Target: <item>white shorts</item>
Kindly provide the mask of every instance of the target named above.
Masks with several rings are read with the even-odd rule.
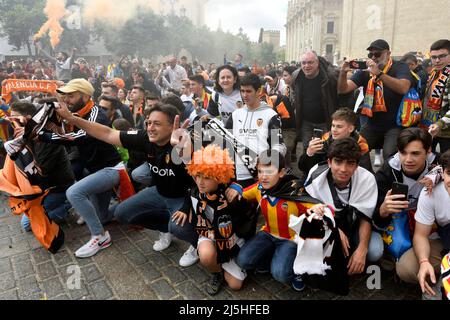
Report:
[[[240,268],[236,263],[234,259],[232,259],[228,262],[222,264],[222,268],[228,273],[235,278],[241,281],[243,281],[246,279],[247,275],[246,271]],[[215,243],[215,241],[211,239],[204,237],[199,237],[198,244],[199,246],[201,242],[208,241]]]
[[[237,279],[241,281],[243,281],[246,279],[247,275],[246,271],[241,268],[238,266],[233,257],[233,259],[226,263],[224,263],[222,264],[222,268],[232,276]]]

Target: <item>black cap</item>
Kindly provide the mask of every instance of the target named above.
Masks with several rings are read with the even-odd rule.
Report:
[[[389,45],[386,41],[382,39],[379,39],[371,43],[371,45],[366,49],[369,51],[374,49],[383,50],[390,50],[390,46]]]

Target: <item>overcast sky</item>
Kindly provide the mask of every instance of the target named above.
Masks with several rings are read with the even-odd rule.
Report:
[[[206,9],[206,24],[213,30],[217,30],[220,19],[223,31],[229,31],[234,34],[237,34],[240,27],[243,27],[245,33],[249,36],[252,41],[258,41],[260,28],[267,30],[281,30],[281,39],[282,45],[284,45],[286,36],[285,27],[287,15],[287,8],[288,0],[248,0],[244,1],[240,0],[209,0]]]

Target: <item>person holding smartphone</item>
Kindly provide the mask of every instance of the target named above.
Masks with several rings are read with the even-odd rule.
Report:
[[[398,148],[398,153],[386,161],[383,166],[375,175],[377,181],[378,191],[378,198],[376,207],[373,218],[375,226],[381,230],[386,229],[392,221],[392,215],[404,211],[408,212],[410,226],[415,226],[414,215],[417,209],[419,196],[424,186],[420,181],[424,178],[439,159],[439,155],[431,152],[432,138],[430,134],[425,130],[418,128],[408,128],[401,132],[397,140]],[[410,268],[408,259],[405,252],[400,258],[396,265],[396,270],[399,277],[403,280],[407,281]],[[392,189],[398,189],[395,183],[406,185],[408,189],[407,199],[403,193]]]
[[[399,107],[404,95],[406,95],[410,89],[413,82],[411,73],[407,64],[402,62],[393,61],[389,44],[384,40],[380,39],[371,43],[367,49],[368,51],[367,70],[358,70],[349,80],[347,76],[349,72],[353,71],[350,67],[350,61],[345,61],[341,69],[338,81],[338,94],[347,94],[354,91],[360,87],[364,87],[365,99],[362,114],[368,116],[368,121],[361,130],[361,134],[367,139],[370,149],[383,149],[383,156],[386,160],[397,151],[396,146],[396,140],[401,130],[396,121]]]
[[[305,153],[300,157],[298,165],[299,168],[305,175],[317,164],[327,160],[327,155],[330,145],[336,140],[350,137],[357,141],[361,150],[361,158],[358,165],[373,173],[368,146],[366,139],[356,132],[356,123],[359,117],[353,111],[347,108],[341,108],[332,115],[332,126],[331,131],[325,134],[321,129],[314,129],[314,138],[309,143],[309,145]]]

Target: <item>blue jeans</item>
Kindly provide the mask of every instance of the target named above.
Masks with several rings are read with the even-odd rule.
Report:
[[[270,268],[270,271],[274,279],[280,282],[289,284],[295,278],[293,267],[297,252],[297,244],[293,241],[277,238],[265,232],[259,232],[251,239],[244,244],[240,251],[236,261],[241,268],[246,270],[261,269],[266,270]]]
[[[377,149],[383,149],[383,157],[385,161],[391,156],[398,152],[397,140],[399,135],[401,131],[401,128],[396,127],[383,131],[376,131],[367,123],[361,130],[361,135],[367,140],[370,150]]]
[[[367,258],[366,256],[367,261],[373,263],[377,262],[382,258],[384,250],[384,245],[383,240],[381,234],[373,230],[372,230],[368,248]],[[354,235],[352,241],[353,239],[354,249],[355,247],[356,249],[359,244],[359,231],[356,231]]]
[[[64,221],[68,215],[68,211],[71,207],[66,198],[66,194],[63,192],[59,193],[50,193],[44,198],[43,205],[46,211],[49,218],[57,223]],[[22,215],[21,224],[23,230],[27,232],[31,231],[31,227],[29,218],[25,215]]]
[[[84,219],[93,236],[104,234],[103,224],[108,222],[112,219],[112,215],[110,214],[108,209],[113,193],[113,188],[118,185],[120,180],[119,171],[112,168],[104,168],[97,172],[90,175],[76,183],[68,189],[66,194],[69,201],[78,214]]]
[[[150,186],[152,183],[152,175],[151,173],[149,164],[146,162],[134,170],[132,172],[132,177],[133,181],[134,181],[141,184],[145,186]]]
[[[159,194],[155,185],[143,190],[136,195],[118,205],[115,210],[114,215],[119,222],[126,225],[134,225],[141,226],[148,229],[155,230],[165,233],[169,232],[178,238],[189,243],[197,248],[198,235],[195,229],[197,222],[195,215],[194,215],[191,223],[186,222],[184,227],[178,226],[173,222],[171,218],[173,214],[180,210],[186,198],[167,198]]]

